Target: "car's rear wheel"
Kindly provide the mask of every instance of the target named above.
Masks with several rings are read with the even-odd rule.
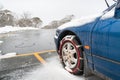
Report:
[[[81,48],[81,46],[74,35],[68,35],[66,36],[61,40],[59,50],[59,54],[63,65],[66,70],[73,74],[79,74],[83,73],[83,54]]]

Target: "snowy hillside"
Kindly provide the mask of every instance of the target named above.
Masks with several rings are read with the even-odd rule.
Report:
[[[6,33],[15,31],[26,30],[38,30],[40,28],[27,27],[16,27],[8,26],[4,26],[6,27],[1,27],[0,29],[0,33]]]
[[[107,8],[106,4],[105,4],[104,0],[11,0],[13,1],[9,0],[0,0],[0,2],[3,6],[4,9],[8,9],[18,14],[22,14],[27,11],[27,12],[31,13],[31,15],[40,17],[41,19],[45,24],[45,25],[49,23],[54,20],[58,20],[62,18],[67,15],[73,14],[74,15],[78,18],[82,17],[80,16],[85,16],[98,13],[102,11]],[[110,1],[112,0],[108,0]]]
[[[2,10],[0,10],[0,27],[3,27],[8,25],[11,26],[27,27],[34,27],[39,28],[41,26],[42,22],[42,20],[38,17],[31,17],[31,15],[27,12],[26,12],[21,15],[15,14],[17,13],[10,11],[12,10],[4,9]]]
[[[68,15],[66,16],[60,20],[55,20],[51,22],[47,25],[42,28],[45,29],[52,29],[57,28],[62,25],[66,23],[71,21],[71,19],[72,21],[75,16],[73,15]]]

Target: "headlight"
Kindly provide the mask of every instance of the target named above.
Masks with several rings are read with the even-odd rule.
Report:
[[[56,31],[56,36],[59,36],[60,32],[62,31],[58,29]]]

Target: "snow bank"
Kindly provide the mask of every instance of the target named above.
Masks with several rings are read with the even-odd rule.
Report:
[[[0,29],[0,33],[6,33],[15,31],[26,30],[38,30],[40,28],[27,27],[16,27],[8,26],[4,26],[6,27],[1,27]]]
[[[2,42],[4,41],[0,41],[0,44],[4,43]]]
[[[0,59],[8,58],[16,56],[16,53],[14,52],[12,53],[8,53],[4,55],[0,55]]]

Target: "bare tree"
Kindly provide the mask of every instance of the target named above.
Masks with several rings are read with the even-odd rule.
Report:
[[[38,17],[33,17],[31,20],[34,27],[39,28],[42,24],[42,20]]]
[[[17,21],[17,25],[20,25],[18,26],[23,27],[32,26],[32,21],[30,20],[31,18],[31,14],[28,12],[24,12],[21,16],[21,18]]]
[[[13,26],[14,22],[14,15],[13,17],[12,12],[6,9],[7,10],[1,10],[0,13],[0,26],[3,26],[1,27],[8,25],[9,25]]]
[[[24,12],[21,16],[20,18],[16,15],[11,12],[12,11],[5,9],[7,10],[0,10],[0,26],[4,27],[4,26],[8,25],[13,26],[28,27],[36,27],[37,28],[41,26],[42,22],[42,21],[39,17],[35,17],[31,18],[31,14],[28,12]],[[1,7],[0,9],[2,9]]]
[[[30,19],[31,18],[31,14],[29,12],[25,12],[20,16],[24,19]]]

